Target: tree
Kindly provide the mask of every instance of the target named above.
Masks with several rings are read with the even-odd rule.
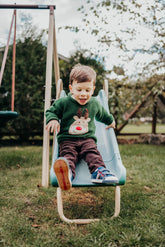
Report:
[[[132,74],[138,74],[142,76],[150,74],[150,76],[163,69],[165,64],[165,44],[164,40],[165,32],[164,24],[165,8],[164,0],[154,0],[156,1],[148,0],[144,1],[126,0],[125,1],[121,0],[116,1],[114,0],[104,0],[100,1],[90,0],[86,0],[78,10],[82,13],[82,18],[83,24],[80,26],[75,26],[73,27],[69,26],[65,27],[75,32],[83,31],[95,37],[98,43],[98,47],[97,52],[95,47],[89,47],[95,55],[96,52],[105,60],[111,57],[113,65],[122,67],[127,73],[131,65]],[[141,66],[144,70],[139,70]]]
[[[127,114],[129,115],[135,108],[139,104],[140,104],[148,93],[151,92],[150,97],[147,97],[146,102],[140,110],[140,111],[136,113],[136,118],[145,117],[149,117],[151,118],[153,114],[153,110],[156,102],[157,106],[157,118],[163,122],[165,121],[165,116],[164,105],[165,101],[163,96],[165,91],[165,75],[155,75],[144,81],[130,81],[129,83],[126,81],[110,80],[109,83],[110,87],[109,88],[109,101],[110,109],[114,116],[115,116],[116,122],[121,124],[125,118]]]
[[[17,41],[16,54],[16,72],[15,79],[16,83],[15,88],[15,111],[17,111],[20,116],[16,119],[7,123],[7,127],[5,127],[11,134],[14,133],[19,135],[22,140],[27,140],[30,134],[34,132],[42,132],[43,120],[43,113],[44,105],[43,101],[44,97],[45,69],[46,63],[46,47],[42,43],[42,39],[43,33],[36,35],[36,32],[31,28],[28,32],[24,32],[24,36]],[[2,110],[10,110],[11,86],[11,79],[12,47],[10,47],[2,84],[3,85],[0,92],[2,96],[1,100]]]

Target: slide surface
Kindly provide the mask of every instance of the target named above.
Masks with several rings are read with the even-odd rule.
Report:
[[[119,181],[119,185],[124,185],[126,181],[126,170],[122,163],[118,146],[114,130],[111,128],[107,130],[105,129],[106,125],[97,121],[95,122],[96,126],[97,146],[103,158],[105,164],[108,169],[118,177]],[[72,183],[72,186],[75,187],[97,186],[104,186],[100,184],[95,184],[91,182],[91,175],[89,172],[88,167],[85,161],[84,160],[80,160],[80,161],[76,166],[76,176]],[[58,158],[58,145],[56,140],[55,142],[53,155],[52,166],[50,172],[50,176],[51,184],[54,186],[58,186],[57,180],[53,168],[54,161]],[[109,112],[108,102],[107,101],[104,90],[100,90],[98,96],[96,97],[103,106]],[[61,93],[61,97],[65,97],[65,93],[63,90]],[[113,186],[112,184],[110,185],[107,184],[106,186]]]

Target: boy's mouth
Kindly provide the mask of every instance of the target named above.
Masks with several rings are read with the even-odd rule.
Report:
[[[80,103],[85,103],[87,99],[79,98]]]

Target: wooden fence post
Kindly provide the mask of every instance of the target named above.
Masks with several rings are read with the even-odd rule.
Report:
[[[156,130],[157,116],[157,99],[158,99],[157,95],[154,95],[153,98],[153,107],[152,122],[152,134],[156,134]]]

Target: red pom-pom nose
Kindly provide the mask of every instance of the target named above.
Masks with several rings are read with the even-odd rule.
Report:
[[[77,125],[76,130],[82,130],[82,127],[78,126]]]

